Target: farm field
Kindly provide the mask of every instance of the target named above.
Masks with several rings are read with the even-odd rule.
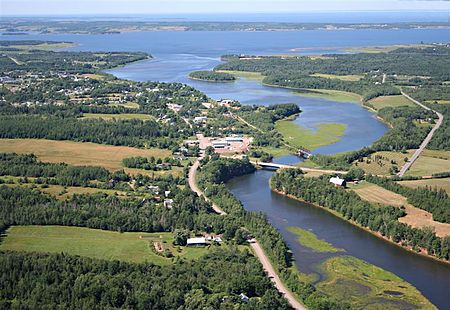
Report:
[[[22,154],[27,153],[32,153],[36,155],[40,161],[58,163],[63,162],[73,165],[82,165],[101,166],[113,171],[118,170],[123,168],[122,163],[122,158],[139,156],[148,157],[153,156],[159,158],[163,158],[171,155],[170,150],[152,149],[143,149],[121,146],[112,146],[85,142],[59,141],[40,139],[0,139],[0,152],[11,153],[13,152]]]
[[[425,150],[422,154],[412,166],[406,175],[415,176],[430,176],[435,173],[446,172],[450,171],[450,152],[443,151]]]
[[[419,180],[403,181],[397,182],[400,184],[404,186],[412,188],[427,187],[444,189],[449,195],[450,193],[450,178],[438,178],[436,179],[425,179]]]
[[[399,170],[405,163],[404,158],[411,158],[415,150],[409,150],[405,153],[386,151],[377,152],[372,154],[368,157],[364,157],[361,162],[357,161],[353,162],[353,165],[363,169],[366,173],[376,175],[391,175],[391,169],[393,166],[397,166]]]
[[[128,114],[130,113],[116,114],[109,114],[89,113],[84,113],[81,119],[96,119],[111,120],[115,119],[120,120],[129,120],[133,119],[142,120],[150,120],[154,119],[153,116],[146,114],[138,114],[134,113]]]
[[[407,224],[413,227],[419,228],[432,227],[438,237],[450,236],[450,224],[433,221],[432,214],[424,210],[415,207],[408,203],[405,197],[385,189],[377,185],[365,182],[357,186],[352,188],[361,198],[372,203],[380,204],[380,206],[387,205],[398,207],[404,207],[407,215],[405,217],[399,218],[399,222]]]
[[[403,96],[401,95],[397,95],[393,96],[381,96],[371,100],[367,103],[371,106],[376,110],[379,110],[386,107],[390,107],[411,106],[416,106],[412,102]]]
[[[312,150],[321,146],[322,146],[337,142],[344,133],[346,129],[346,125],[342,124],[320,124],[316,131],[309,130],[298,125],[289,120],[282,120],[277,122],[276,123],[275,127],[283,136],[285,141],[291,145],[298,148],[303,147]]]
[[[399,277],[390,272],[352,256],[345,255],[330,258],[320,265],[321,270],[325,273],[326,279],[317,284],[318,290],[339,299],[350,303],[354,307],[360,309],[436,309],[416,288]]]
[[[13,226],[6,231],[6,235],[3,239],[0,245],[0,250],[5,250],[35,252],[48,252],[59,253],[63,252],[72,255],[77,255],[109,260],[118,260],[137,263],[147,262],[151,262],[158,265],[168,265],[172,263],[172,259],[156,254],[153,242],[159,242],[165,250],[169,250],[175,257],[181,257],[189,260],[197,258],[207,253],[208,248],[190,248],[182,247],[179,252],[177,247],[172,245],[172,233],[147,233],[135,232],[131,233],[127,232],[123,233],[78,227],[56,226]]]
[[[35,187],[40,191],[48,194],[60,200],[65,200],[69,198],[75,194],[87,194],[104,193],[108,195],[114,196],[125,197],[126,193],[122,191],[113,190],[107,189],[103,189],[87,187],[74,187],[70,186],[66,187],[59,185],[48,185],[47,187],[43,187],[39,185],[29,183],[21,184],[14,183],[16,184],[6,184],[6,186],[14,187],[18,186],[29,187]],[[1,180],[7,180],[12,177],[5,177]],[[31,178],[27,178],[30,180]]]
[[[311,76],[315,77],[319,77],[333,79],[338,79],[344,81],[359,81],[359,80],[364,77],[361,75],[343,75],[325,74],[316,73],[311,75]]]

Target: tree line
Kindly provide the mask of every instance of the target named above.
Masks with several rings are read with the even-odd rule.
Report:
[[[336,211],[346,219],[354,221],[361,226],[380,233],[394,242],[405,246],[410,247],[414,250],[425,249],[429,255],[445,260],[450,260],[450,236],[442,238],[438,237],[431,229],[422,229],[414,228],[397,220],[406,214],[403,209],[391,206],[379,207],[363,200],[354,192],[333,186],[329,181],[329,176],[323,176],[319,178],[311,178],[303,177],[301,172],[293,170],[282,170],[273,175],[270,182],[271,188],[285,194],[290,195],[308,202]],[[426,198],[420,198],[414,197],[410,201],[417,203],[418,199],[422,201]],[[430,195],[436,198],[437,195]]]
[[[268,221],[266,217],[263,213],[251,212],[246,211],[239,200],[231,194],[224,183],[234,177],[253,172],[255,168],[247,161],[220,158],[214,155],[205,157],[202,163],[201,169],[198,177],[199,185],[204,191],[206,196],[221,207],[227,214],[224,218],[235,231],[235,236],[241,234],[243,229],[256,238],[263,248],[265,252],[269,257],[277,272],[287,285],[302,301],[309,309],[348,309],[350,305],[335,300],[318,292],[314,286],[299,280],[298,275],[290,268],[292,265],[292,255],[281,234]]]
[[[256,258],[247,251],[242,252],[234,248],[230,249],[216,249],[195,261],[189,262],[181,260],[171,266],[157,266],[150,263],[135,264],[116,261],[108,261],[61,254],[46,254],[11,252],[0,252],[0,309],[18,308],[27,309],[36,308],[125,309],[265,309],[291,309],[286,301],[276,290],[268,279]],[[244,301],[240,294],[247,296],[250,300]]]

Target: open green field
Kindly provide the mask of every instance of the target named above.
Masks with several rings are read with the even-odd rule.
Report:
[[[450,104],[450,100],[430,100],[425,102],[428,103],[435,104],[433,103],[442,104]]]
[[[353,162],[353,165],[358,167],[364,170],[367,174],[380,175],[390,175],[391,167],[396,166],[400,169],[405,163],[405,158],[411,158],[415,150],[408,150],[406,153],[389,151],[382,151],[372,154],[368,157],[364,157],[361,162],[357,161]]]
[[[0,250],[24,251],[29,252],[48,252],[59,253],[63,252],[72,255],[78,255],[101,259],[114,260],[118,260],[137,263],[144,262],[151,262],[158,265],[168,265],[172,263],[172,259],[156,254],[154,247],[154,242],[159,242],[163,249],[171,252],[174,257],[181,257],[189,260],[197,258],[207,253],[208,248],[192,248],[182,247],[178,251],[178,247],[172,245],[172,233],[123,233],[78,227],[54,226],[13,226],[7,230],[6,235],[0,244]]]
[[[415,104],[402,95],[395,95],[393,96],[381,96],[371,100],[367,103],[371,106],[376,110],[379,110],[385,107],[390,107],[411,106],[415,106]]]
[[[148,157],[153,156],[159,158],[164,158],[171,155],[170,150],[152,149],[143,149],[121,146],[114,146],[84,142],[63,141],[59,141],[40,139],[0,139],[0,152],[26,154],[32,153],[36,155],[40,161],[58,163],[63,162],[73,165],[82,165],[101,166],[112,171],[122,169],[122,160],[127,157],[134,157],[139,156]]]
[[[339,300],[349,302],[354,308],[361,309],[436,309],[415,287],[392,273],[354,257],[345,255],[330,258],[321,265],[321,269],[326,275],[326,279],[317,284],[318,290]]]
[[[322,89],[308,89],[309,92],[297,92],[298,95],[305,97],[321,98],[322,99],[331,100],[339,102],[345,102],[360,103],[362,99],[360,95],[353,93],[342,91]]]
[[[139,104],[135,102],[127,102],[125,103],[111,103],[107,105],[109,106],[118,107],[118,106],[127,108],[132,109],[139,109]]]
[[[423,179],[419,180],[403,181],[397,182],[400,184],[404,186],[412,188],[427,187],[442,189],[444,189],[449,195],[450,193],[450,178],[441,178],[437,179]]]
[[[316,73],[311,75],[311,76],[315,77],[319,77],[333,79],[338,79],[344,81],[358,81],[364,77],[361,75],[343,75],[325,74]]]
[[[34,45],[31,44],[27,45],[14,45],[11,47],[16,48],[24,51],[37,50],[35,49],[44,50],[55,50],[64,49],[72,47],[74,47],[76,44],[68,42],[45,43]]]
[[[403,45],[395,45],[379,46],[359,47],[355,47],[345,48],[342,50],[346,52],[357,53],[379,53],[390,52],[396,49],[401,48],[424,48],[431,47],[434,45],[420,44],[405,44]]]
[[[342,249],[336,248],[331,244],[324,240],[319,239],[315,234],[309,231],[302,229],[298,227],[288,227],[288,231],[294,234],[298,237],[298,241],[301,245],[310,249],[316,252],[328,252],[333,253],[346,251]]]
[[[218,70],[217,72],[227,73],[235,76],[235,77],[248,79],[253,80],[261,81],[265,78],[264,77],[261,73],[257,72],[236,71],[228,70]]]
[[[84,113],[81,119],[96,119],[111,120],[115,119],[120,120],[129,120],[133,119],[144,120],[150,120],[154,119],[153,116],[146,114],[129,113],[123,114],[110,114],[90,113]]]
[[[343,136],[347,126],[343,124],[320,124],[317,130],[315,131],[307,129],[296,124],[289,120],[282,120],[277,122],[275,128],[283,135],[285,141],[291,145],[298,148],[303,147],[312,150],[322,146],[334,143],[340,140],[340,137]]]
[[[446,172],[450,171],[450,152],[444,151],[425,150],[422,154],[411,167],[409,171],[405,174],[412,176],[430,176],[435,173]]]
[[[70,186],[66,187],[59,185],[49,185],[45,187],[31,183],[25,183],[21,184],[16,182],[12,184],[7,182],[13,178],[20,179],[17,177],[4,176],[0,178],[8,184],[5,185],[12,187],[20,186],[32,188],[32,187],[36,188],[40,191],[48,194],[60,200],[65,200],[69,198],[75,194],[87,194],[104,193],[108,195],[114,196],[125,197],[126,193],[122,191],[119,191],[107,189],[103,189],[87,187],[74,187]],[[31,181],[32,177],[27,179]]]

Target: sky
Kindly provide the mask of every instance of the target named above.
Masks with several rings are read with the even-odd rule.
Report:
[[[197,13],[201,14],[212,13],[274,13],[319,12],[364,11],[431,11],[450,12],[450,0],[437,1],[433,0],[0,0],[0,16],[51,15],[94,15],[99,14],[103,15],[110,14],[124,15],[129,14],[188,14]]]

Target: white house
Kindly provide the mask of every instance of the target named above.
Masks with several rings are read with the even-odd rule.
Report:
[[[333,177],[329,179],[330,183],[332,183],[336,186],[340,187],[344,187],[346,186],[346,182],[343,178],[342,180],[338,175],[337,177]]]

